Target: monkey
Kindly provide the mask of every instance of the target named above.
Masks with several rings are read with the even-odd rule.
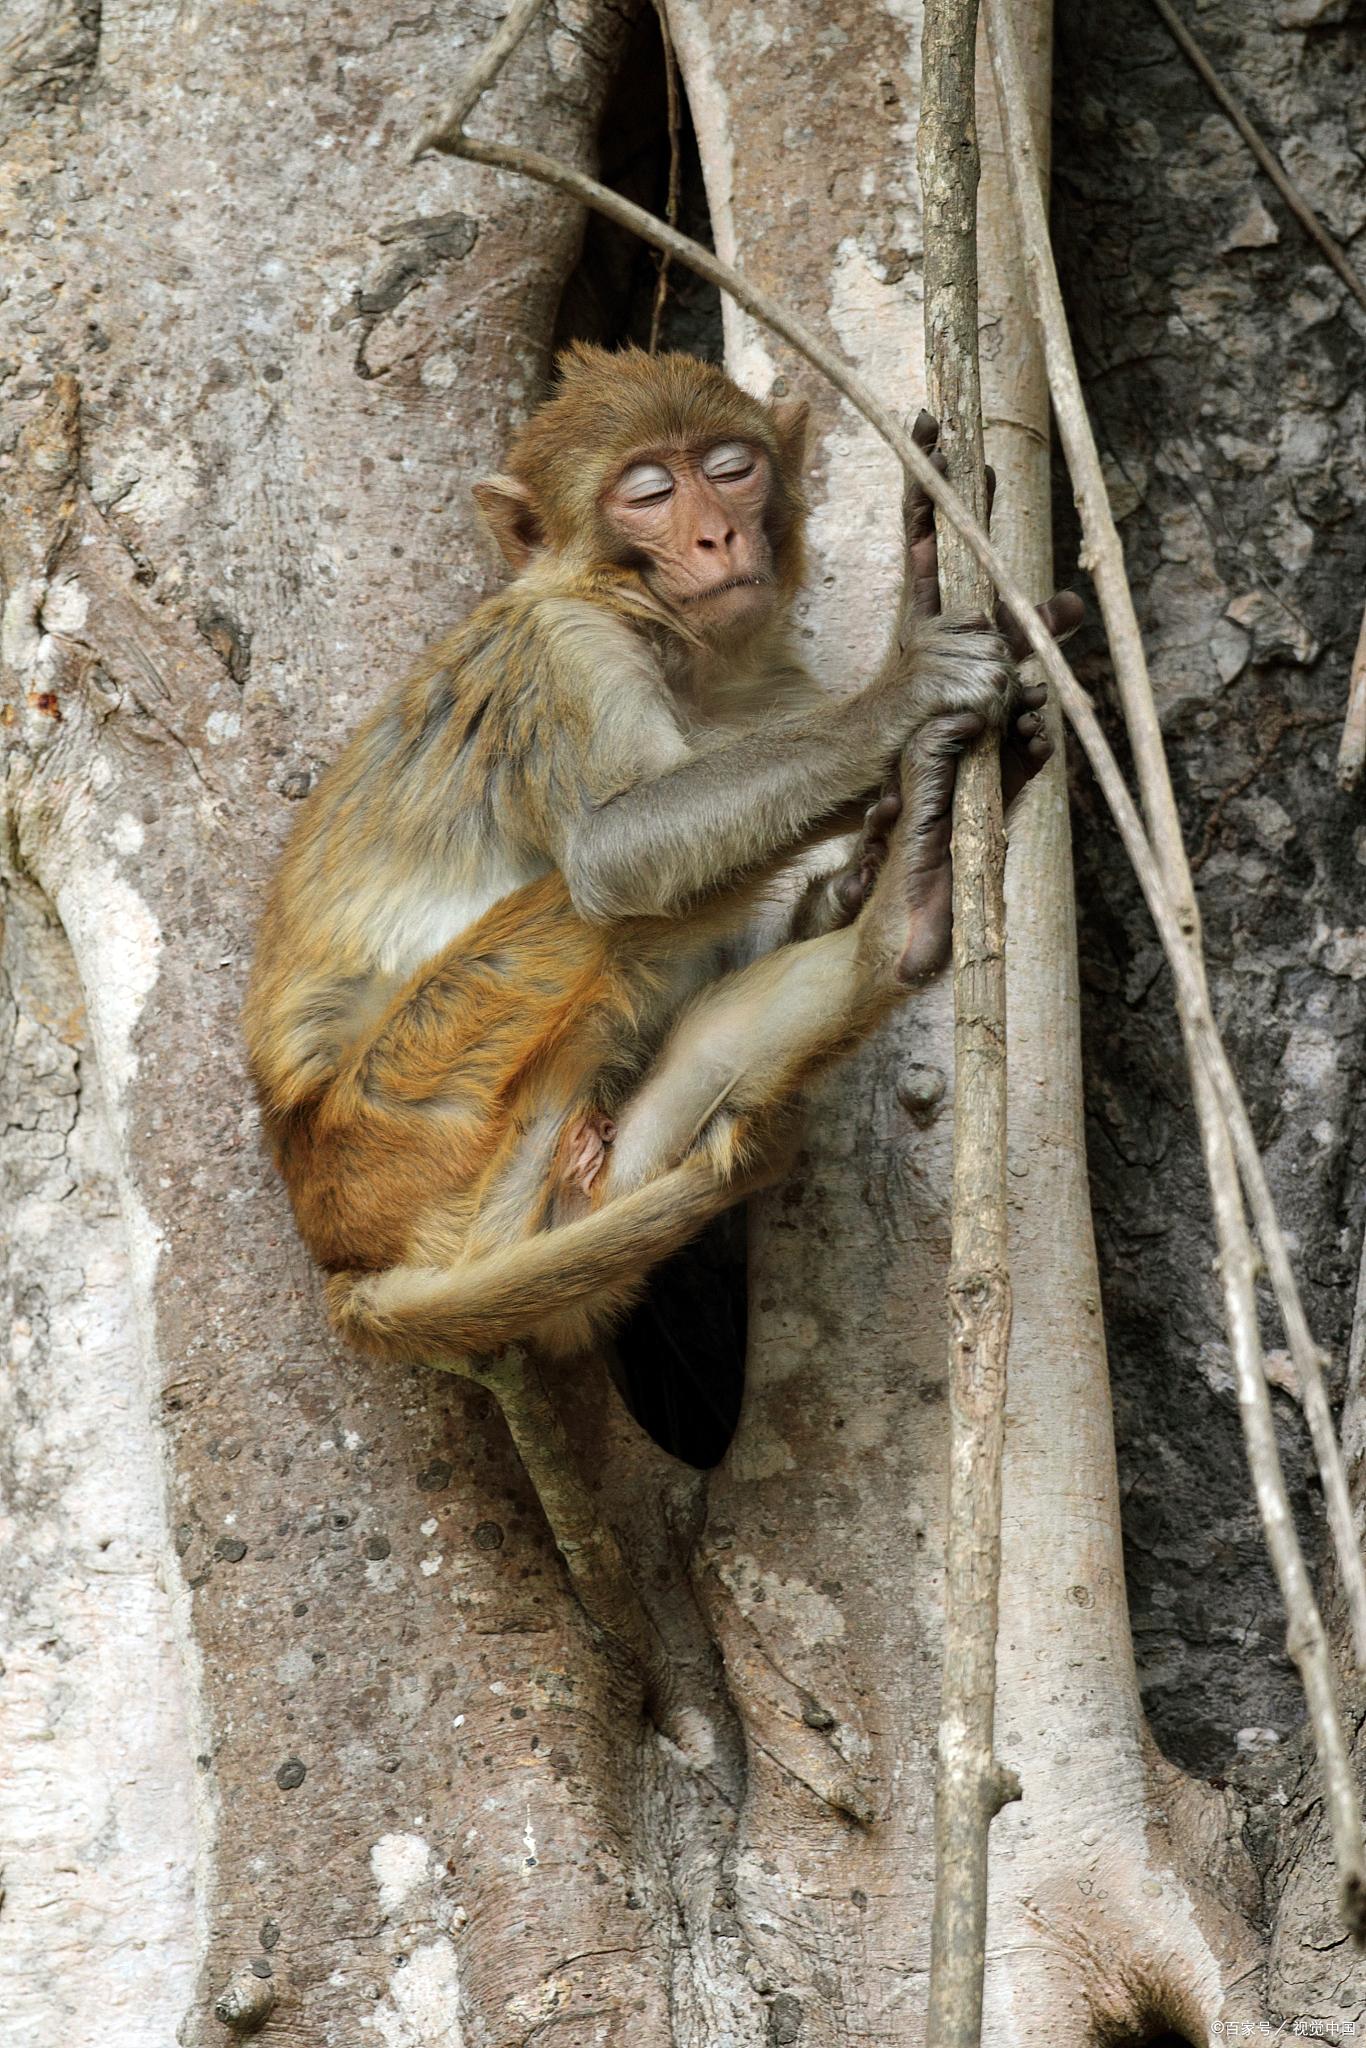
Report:
[[[341,1335],[395,1361],[491,1352],[520,1339],[560,1355],[580,1350],[637,1296],[650,1269],[715,1215],[782,1172],[800,1085],[855,1044],[943,964],[950,924],[949,821],[957,755],[988,729],[999,732],[1008,795],[1048,758],[1037,687],[1015,700],[1010,648],[985,619],[956,625],[938,618],[929,499],[908,498],[909,572],[886,661],[854,695],[830,697],[795,656],[790,607],[804,577],[803,403],[759,401],[700,359],[573,346],[558,359],[559,385],[513,440],[504,471],[473,490],[513,578],[445,637],[363,724],[309,797],[269,892],[244,1008],[244,1029],[265,1131]],[[735,964],[756,906],[798,861],[859,831],[852,863],[809,884],[784,944]],[[1052,631],[1072,599],[1039,608]]]

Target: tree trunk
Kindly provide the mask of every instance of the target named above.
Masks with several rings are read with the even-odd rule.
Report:
[[[1245,1083],[1280,1211],[1294,1238],[1309,1314],[1342,1382],[1361,1267],[1363,1186],[1361,799],[1337,789],[1334,765],[1366,582],[1366,427],[1362,406],[1366,317],[1262,177],[1159,21],[1144,7],[1108,22],[1076,0],[1059,0],[1059,43],[1068,50],[1069,91],[1057,101],[1055,239],[1101,447],[1111,474],[1196,877],[1214,1002]],[[1178,1044],[1165,975],[1155,975],[1150,929],[1083,774],[1075,786],[1090,1155],[1114,1373],[1135,1643],[1146,1705],[1164,1748],[1236,1787],[1274,1928],[1267,1996],[1273,2013],[1358,2033],[1366,2022],[1366,1972],[1343,1944],[1301,1702],[1242,1464],[1204,1190],[1185,1085],[1172,1089]],[[1342,6],[1208,3],[1180,9],[1308,198],[1363,271],[1366,171],[1360,148],[1360,19]],[[1323,1510],[1284,1353],[1271,1353],[1279,1427],[1303,1536],[1317,1539]],[[1343,1415],[1360,1500],[1365,1429],[1359,1390]],[[1109,718],[1108,668],[1083,641],[1076,656]],[[1344,1699],[1359,1730],[1365,1702],[1343,1656]]]
[[[264,876],[312,775],[422,645],[493,583],[466,490],[537,395],[579,220],[530,186],[461,164],[404,168],[404,142],[490,28],[463,0],[407,21],[380,7],[87,10],[23,0],[6,106],[17,247],[3,324],[8,1006],[15,1344],[7,1450],[11,1648],[0,1716],[15,1767],[0,1797],[9,1845],[0,2001],[23,2048],[209,2048],[233,2013],[312,2047],[471,2048],[516,2043],[916,2043],[924,2027],[943,1526],[949,1051],[946,993],[929,994],[813,1102],[801,1168],[754,1219],[748,1397],[733,1449],[711,1480],[657,1453],[597,1372],[561,1373],[557,1389],[580,1457],[634,1561],[677,1679],[669,1742],[648,1726],[638,1684],[586,1622],[488,1397],[430,1372],[380,1369],[336,1350],[249,1111],[235,1018]],[[1083,1145],[1066,781],[1058,765],[1027,798],[1012,829],[1008,909],[1014,1289],[997,1747],[1026,1794],[994,1824],[986,2040],[1089,2044],[1259,2012],[1253,1883],[1228,1796],[1178,1777],[1145,1741],[1129,1639],[1104,1351]],[[913,411],[919,397],[918,10],[677,0],[670,10],[720,247],[834,336],[878,388]],[[818,391],[812,571],[801,621],[834,688],[852,687],[880,655],[898,563],[898,476],[858,423]],[[1018,278],[993,121],[982,118],[983,357],[999,533],[1040,595],[1051,584],[1045,402]],[[476,123],[586,162],[621,28],[608,0],[577,0],[533,29]],[[802,373],[728,315],[729,365],[761,393]],[[1049,25],[1041,0],[1020,0],[1046,123]]]
[[[264,876],[309,780],[390,679],[493,581],[467,494],[535,393],[579,222],[524,188],[470,171],[413,175],[405,138],[488,24],[463,5],[403,20],[389,9],[265,6],[241,14],[105,8],[97,42],[84,10],[33,9],[11,98],[10,184],[24,251],[4,308],[10,438],[5,539],[9,840],[20,901],[14,986],[34,1130],[19,1134],[35,1190],[20,1212],[21,1405],[44,1463],[22,1477],[25,1539],[10,1555],[21,1625],[9,1682],[25,1804],[7,1874],[10,1967],[28,2041],[164,2043],[223,2040],[213,2001],[242,1971],[278,1994],[282,2025],[309,2041],[455,2042],[463,2013],[527,2031],[562,2003],[663,2029],[658,1941],[632,1887],[637,1697],[592,1641],[489,1401],[426,1372],[383,1374],[330,1346],[314,1281],[256,1137],[236,1017]],[[585,155],[621,24],[591,6],[530,44],[489,112]],[[86,1015],[59,953],[68,939]]]
[[[747,1431],[712,1487],[711,1522],[791,1591],[840,1585],[833,1614],[808,1607],[800,1635],[777,1602],[747,1603],[769,1662],[833,1710],[887,1823],[865,1841],[832,1832],[819,1857],[793,1862],[798,1789],[751,1775],[742,1862],[759,1876],[754,1920],[790,1975],[834,1974],[842,1995],[813,2020],[816,2040],[843,2038],[832,2004],[859,2014],[878,2038],[903,2038],[922,2000],[929,1928],[930,1804],[937,1690],[934,1634],[942,1542],[944,1322],[949,1120],[934,1092],[952,1067],[944,990],[923,999],[822,1094],[803,1180],[767,1204],[756,1242]],[[1192,2028],[1216,2014],[1256,1953],[1242,1916],[1210,1874],[1207,1840],[1232,1833],[1227,1809],[1200,1818],[1199,1839],[1155,1819],[1172,1805],[1167,1775],[1144,1743],[1128,1637],[1107,1383],[1082,1142],[1075,952],[1065,782],[1059,761],[1020,808],[1008,866],[1013,1322],[996,1751],[1024,1782],[1024,1799],[993,1824],[986,2038],[1093,2042],[1099,2024],[1135,2031],[1151,2017]],[[722,166],[734,136],[746,137],[744,158],[712,186],[718,246],[831,324],[860,369],[914,410],[920,362],[914,77],[893,21],[876,21],[824,53],[818,73],[793,70],[805,10],[793,5],[787,31],[752,49],[740,21],[720,8],[673,9],[705,165]],[[1051,582],[1045,392],[1027,318],[993,116],[984,109],[979,205],[988,453],[1000,474],[995,524],[1026,581],[1044,594]],[[818,459],[817,553],[808,623],[816,639],[866,658],[894,570],[896,477],[853,419],[828,411]],[[831,1899],[846,1889],[868,1897],[857,1949],[830,1939]],[[761,388],[775,375],[762,340],[734,321],[728,353]],[[1047,105],[1048,19],[1022,8],[1020,25],[1035,59],[1040,125]],[[819,135],[819,173],[793,195],[808,140]]]

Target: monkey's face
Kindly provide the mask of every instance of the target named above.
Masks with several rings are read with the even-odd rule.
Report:
[[[804,506],[801,481],[807,407],[799,401],[762,402],[743,392],[716,366],[688,356],[628,349],[616,354],[576,343],[559,359],[560,383],[554,395],[528,420],[509,450],[508,473],[475,485],[475,496],[510,566],[519,573],[542,554],[590,577],[604,568],[633,570],[662,610],[674,616],[690,641],[740,642],[789,601],[802,580]]]
[[[768,518],[774,483],[767,450],[743,438],[639,448],[631,451],[601,497],[600,512],[621,555],[638,567],[652,592],[683,615],[692,633],[713,642],[751,630],[770,614],[778,596]]]

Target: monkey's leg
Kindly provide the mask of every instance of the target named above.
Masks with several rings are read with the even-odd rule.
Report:
[[[608,1199],[648,1180],[701,1144],[711,1151],[722,1174],[743,1164],[753,1131],[788,1101],[802,1081],[864,1037],[893,1004],[942,968],[951,935],[952,874],[950,856],[952,801],[958,756],[984,729],[982,719],[959,713],[929,721],[919,739],[877,884],[854,925],[787,947],[720,981],[685,1012],[640,1089],[621,1112],[605,1189]]]
[[[891,955],[879,960],[882,987],[875,986],[875,971],[861,954],[857,926],[784,948],[719,982],[683,1014],[650,1073],[619,1114],[604,1191],[607,1202],[657,1176],[700,1144],[711,1153],[724,1180],[748,1165],[756,1120],[789,1101],[802,1079],[862,1037],[898,994]]]
[[[332,1269],[373,1264],[379,1247],[386,1263],[450,1263],[481,1242],[507,1242],[542,1226],[556,1186],[589,1187],[611,1131],[593,1103],[594,1081],[612,1047],[618,1008],[632,1009],[632,991],[619,988],[608,935],[579,920],[558,877],[547,877],[508,896],[428,963],[396,996],[369,1036],[357,1042],[313,1134],[296,1203],[305,1235],[319,1261]],[[582,1128],[566,1134],[565,1121],[577,1110]]]

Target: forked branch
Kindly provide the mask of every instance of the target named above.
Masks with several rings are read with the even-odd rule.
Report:
[[[465,122],[485,92],[494,82],[524,37],[545,0],[514,0],[496,34],[490,39],[431,122],[424,126],[413,140],[409,161],[415,161],[429,149],[448,150],[450,137],[461,133]]]

